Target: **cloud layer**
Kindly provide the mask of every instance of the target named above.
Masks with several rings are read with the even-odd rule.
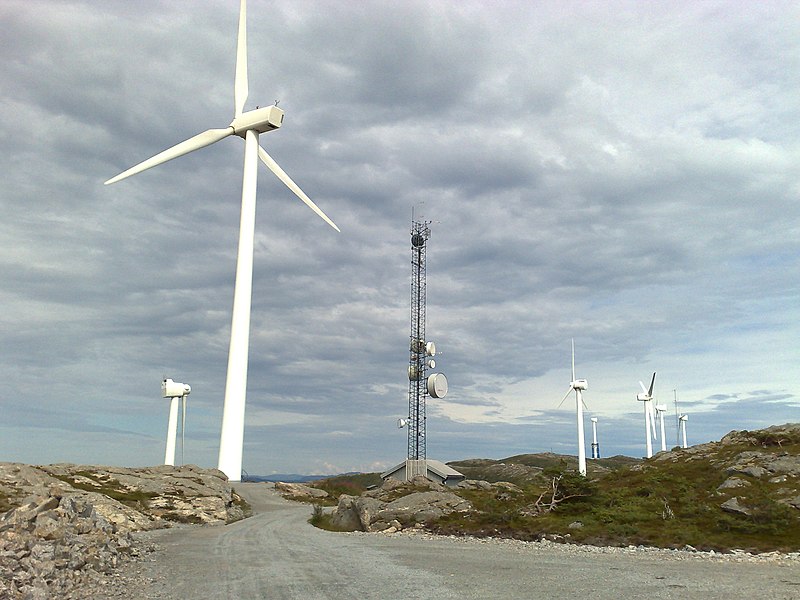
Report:
[[[427,331],[443,354],[436,359],[451,383],[448,398],[428,403],[428,455],[443,460],[541,451],[574,452],[574,407],[556,408],[570,379],[570,337],[575,339],[578,376],[590,380],[585,399],[599,421],[603,454],[643,454],[638,382],[657,370],[656,396],[670,407],[667,440],[675,445],[674,404],[689,414],[689,442],[715,440],[728,431],[798,420],[800,307],[800,136],[798,10],[794,3],[464,2],[282,3],[250,0],[248,29],[250,92],[247,109],[279,102],[287,114],[283,128],[262,136],[262,145],[342,229],[337,235],[265,170],[260,171],[244,468],[250,473],[378,470],[404,459],[407,440],[394,421],[406,413],[411,261],[409,235],[411,212],[429,221]],[[0,33],[4,40],[0,96],[0,191],[2,391],[0,460],[156,464],[162,460],[168,410],[158,391],[163,376],[190,383],[185,460],[215,467],[222,407],[238,228],[243,143],[234,137],[106,188],[102,181],[181,140],[231,121],[237,11],[234,2],[73,2],[9,0],[0,7]]]

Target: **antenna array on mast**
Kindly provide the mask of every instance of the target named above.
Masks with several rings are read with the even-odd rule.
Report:
[[[407,456],[409,460],[426,460],[425,406],[427,393],[426,379],[427,357],[435,355],[435,346],[431,343],[426,342],[425,331],[426,301],[426,243],[430,236],[429,221],[413,221],[411,232],[412,264],[410,349],[408,370],[409,386],[408,452]]]

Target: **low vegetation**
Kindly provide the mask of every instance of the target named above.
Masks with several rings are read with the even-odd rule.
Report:
[[[444,534],[504,537],[527,540],[544,539],[612,546],[642,545],[722,551],[740,549],[755,552],[800,550],[800,425],[785,425],[754,432],[733,432],[718,442],[662,453],[645,461],[620,457],[589,462],[587,478],[576,473],[576,460],[551,454],[514,456],[498,461],[479,459],[448,463],[471,479],[487,481],[511,481],[514,485],[471,486],[452,490],[470,502],[475,509],[466,513],[455,512],[426,524],[429,530]],[[337,478],[335,485],[318,482],[314,486],[358,496],[369,476],[357,483],[346,476]]]
[[[101,493],[125,505],[138,510],[148,508],[150,500],[158,495],[138,490],[131,490],[115,479],[109,476],[89,471],[79,471],[68,475],[54,474],[53,476],[67,483],[74,488],[85,491]]]
[[[382,481],[379,473],[360,473],[356,474],[349,474],[332,477],[315,481],[309,485],[312,487],[324,490],[328,493],[328,498],[315,498],[309,500],[313,503],[328,506],[337,505],[340,496],[344,494],[354,496],[359,496],[367,490],[380,485]]]

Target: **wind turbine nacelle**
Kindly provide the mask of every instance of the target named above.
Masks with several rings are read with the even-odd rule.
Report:
[[[644,393],[638,393],[637,396],[637,400],[640,401],[647,401],[651,400],[651,398],[648,394]]]
[[[578,379],[571,382],[572,389],[577,390],[588,390],[588,383],[586,379]]]
[[[679,420],[684,422],[688,420],[688,415],[684,414],[679,417]]]
[[[656,411],[661,412],[666,412],[667,410],[667,406],[662,404],[660,404],[655,406]]]
[[[276,106],[270,106],[242,113],[232,121],[230,125],[234,130],[234,134],[244,137],[245,132],[249,130],[253,130],[259,133],[264,133],[281,127],[284,117],[284,111]]]
[[[191,387],[187,384],[176,382],[169,378],[162,380],[162,396],[165,398],[173,398],[187,396],[191,391]]]

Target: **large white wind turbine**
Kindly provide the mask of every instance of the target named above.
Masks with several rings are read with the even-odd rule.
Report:
[[[584,431],[583,409],[584,405],[581,392],[589,387],[586,379],[575,379],[575,365],[574,338],[572,341],[572,379],[569,389],[559,404],[559,408],[574,389],[576,396],[577,427],[578,449],[578,462],[580,475],[586,476],[586,461]]]
[[[319,216],[339,232],[338,227],[311,201],[295,183],[259,145],[259,134],[274,130],[282,125],[284,114],[276,105],[244,112],[244,107],[248,94],[246,27],[246,0],[241,0],[238,34],[234,92],[234,117],[228,128],[210,129],[184,141],[140,163],[105,182],[110,184],[234,135],[243,138],[245,142],[240,229],[232,317],[231,335],[218,465],[231,481],[239,481],[241,477],[249,341],[258,158],[262,161],[284,184]]]
[[[651,458],[653,453],[652,444],[652,439],[657,439],[655,423],[655,419],[652,406],[654,381],[657,374],[654,371],[649,389],[644,386],[643,382],[639,382],[643,391],[637,394],[637,400],[642,401],[644,405],[645,425],[646,447],[646,457]]]

